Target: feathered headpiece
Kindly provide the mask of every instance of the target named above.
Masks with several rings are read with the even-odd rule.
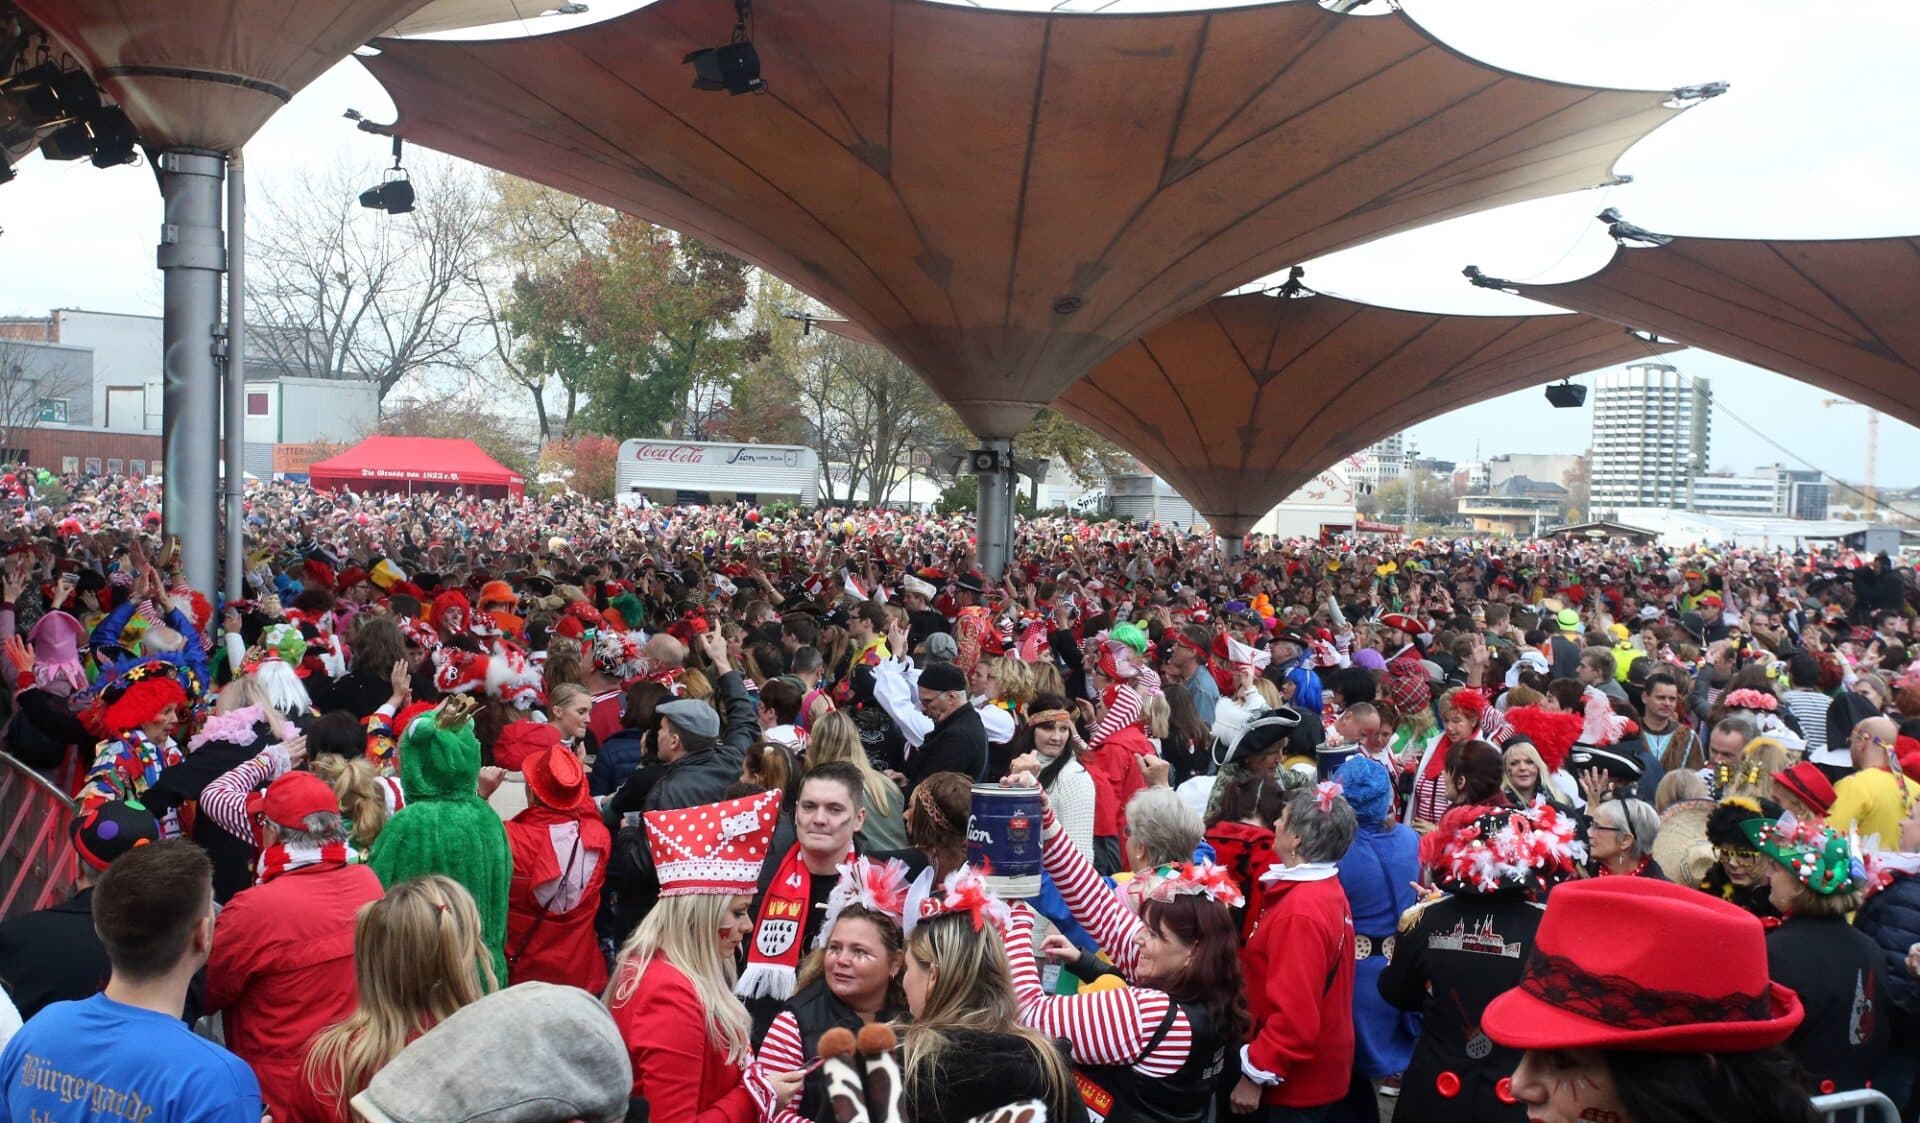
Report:
[[[921,902],[917,916],[913,917],[915,925],[947,916],[964,914],[970,916],[974,929],[978,931],[991,921],[997,929],[1004,931],[1011,915],[1008,905],[988,888],[984,879],[969,865],[962,864],[944,879],[941,893],[929,896]]]
[[[639,634],[610,628],[602,628],[594,637],[593,656],[596,667],[605,676],[621,682],[644,673],[646,666],[644,651],[635,636]]]
[[[487,693],[505,702],[516,710],[525,713],[545,703],[544,679],[540,667],[536,665],[519,649],[511,646],[502,646],[488,659],[484,679]]]
[[[1563,712],[1548,712],[1536,706],[1510,708],[1506,713],[1506,720],[1513,730],[1534,745],[1550,772],[1561,768],[1583,729],[1584,721],[1581,715]]]
[[[824,920],[814,943],[815,948],[824,947],[835,922],[847,906],[856,904],[870,911],[880,913],[900,922],[905,912],[909,885],[905,863],[894,857],[879,863],[863,856],[838,866],[839,878],[828,898]]]
[[[1445,832],[1438,846],[1439,858],[1434,867],[1435,882],[1450,892],[1484,894],[1507,889],[1539,890],[1570,875],[1586,855],[1586,845],[1576,840],[1575,821],[1544,800],[1537,800],[1530,808],[1492,811],[1471,818],[1449,819],[1435,833]]]
[[[1201,895],[1232,908],[1241,907],[1245,902],[1245,897],[1226,869],[1209,861],[1184,863],[1172,868],[1171,873],[1159,880],[1147,894],[1147,899],[1164,903],[1184,895]]]

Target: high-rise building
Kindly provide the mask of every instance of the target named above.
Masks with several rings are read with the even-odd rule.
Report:
[[[1709,380],[1688,377],[1667,363],[1644,362],[1601,374],[1596,378],[1592,428],[1592,468],[1589,505],[1597,516],[1608,516],[1627,507],[1686,507],[1689,479],[1704,470],[1709,450],[1711,396]]]
[[[1761,469],[1762,473],[1771,472],[1777,481],[1778,507],[1774,513],[1793,519],[1822,521],[1828,518],[1830,503],[1830,491],[1824,475],[1818,470],[1789,468],[1776,463],[1768,469]]]
[[[1389,481],[1402,478],[1408,471],[1408,453],[1404,433],[1396,433],[1372,444],[1364,452],[1366,466],[1362,473],[1361,481],[1375,489]]]

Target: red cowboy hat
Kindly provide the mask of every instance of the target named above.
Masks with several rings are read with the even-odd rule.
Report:
[[[542,804],[553,809],[568,810],[581,803],[587,792],[587,776],[578,759],[571,750],[563,746],[557,746],[542,752],[537,752],[527,757],[521,766],[528,790]]]
[[[1796,993],[1770,980],[1764,931],[1758,919],[1734,905],[1692,888],[1644,878],[1604,878],[1563,884],[1554,890],[1518,986],[1496,997],[1484,1012],[1481,1029],[1498,1044],[1515,1049],[1619,1049],[1668,1052],[1753,1052],[1782,1043],[1803,1020],[1803,1008]]]

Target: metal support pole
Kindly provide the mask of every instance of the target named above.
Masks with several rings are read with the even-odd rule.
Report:
[[[981,442],[981,449],[998,452],[999,471],[980,473],[978,477],[977,538],[976,560],[989,579],[999,580],[1010,561],[1014,532],[1014,487],[1016,476],[1011,461],[1011,439],[989,439]]]
[[[1223,558],[1228,561],[1238,560],[1244,556],[1244,535],[1219,535],[1218,539]]]
[[[220,321],[220,276],[227,264],[221,225],[224,156],[201,149],[176,149],[159,154],[164,217],[156,263],[163,272],[163,460],[164,464],[163,527],[180,542],[186,580],[196,590],[210,594],[217,586],[216,475],[220,396],[214,332]]]
[[[244,453],[245,427],[245,259],[246,255],[244,166],[242,152],[234,151],[228,159],[227,213],[228,263],[227,288],[227,359],[225,365],[225,596],[230,603],[243,597],[245,568]]]

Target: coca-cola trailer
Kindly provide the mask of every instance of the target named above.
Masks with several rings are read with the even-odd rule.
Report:
[[[786,502],[811,507],[818,502],[821,466],[814,450],[801,446],[719,443],[632,438],[619,447],[616,472],[616,492],[620,503],[636,507],[644,499],[650,503],[675,505],[744,502],[759,504]]]

